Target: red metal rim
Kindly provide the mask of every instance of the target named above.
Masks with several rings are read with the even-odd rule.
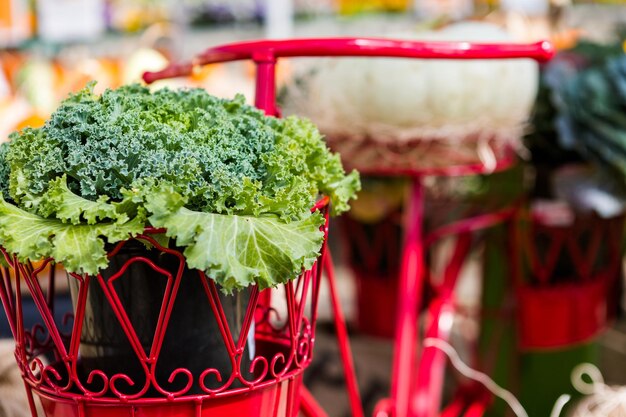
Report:
[[[273,61],[280,57],[351,56],[387,57],[434,59],[505,59],[528,58],[543,62],[549,60],[554,54],[554,49],[549,42],[543,41],[532,44],[484,44],[465,42],[429,42],[387,39],[381,38],[312,38],[314,39],[262,40],[229,44],[207,49],[189,63],[171,65],[162,71],[145,73],[143,78],[148,84],[161,79],[190,75],[196,66],[222,62],[251,59],[256,62]]]
[[[127,405],[155,406],[168,404],[189,403],[208,401],[214,399],[220,399],[234,397],[238,397],[244,394],[266,389],[281,383],[282,382],[299,378],[304,371],[304,368],[299,368],[280,377],[275,379],[270,379],[257,384],[253,387],[245,387],[228,390],[217,393],[213,395],[192,395],[176,397],[147,398],[123,400],[121,402],[119,398],[105,397],[93,397],[89,398],[81,395],[71,396],[63,395],[62,397],[53,391],[42,388],[32,381],[26,381],[39,396],[50,400],[71,404],[81,401],[87,401],[94,404],[114,406],[122,404]]]
[[[185,401],[172,402],[155,404],[134,402],[111,404],[94,403],[79,400],[75,401],[48,395],[34,390],[34,396],[39,397],[45,417],[130,417],[140,415],[146,417],[161,417],[165,415],[172,417],[229,417],[235,415],[240,415],[264,417],[270,415],[278,417],[291,417],[296,415],[300,405],[299,395],[302,387],[302,375],[297,376],[273,385],[241,395],[209,399],[199,398],[190,398]]]

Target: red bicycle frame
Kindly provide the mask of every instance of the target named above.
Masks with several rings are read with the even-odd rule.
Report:
[[[447,338],[452,302],[451,298],[459,267],[468,253],[470,232],[487,227],[511,218],[513,212],[508,209],[451,224],[425,237],[422,229],[424,201],[423,178],[430,175],[455,176],[489,173],[507,168],[515,162],[515,155],[497,161],[495,169],[489,169],[482,164],[473,164],[441,168],[411,169],[381,169],[361,170],[369,175],[411,176],[412,186],[405,214],[405,235],[398,295],[397,319],[394,360],[392,374],[391,397],[378,404],[374,416],[417,417],[434,416],[438,414],[445,361],[444,355],[433,348],[424,349],[418,362],[417,358],[418,310],[425,278],[424,252],[428,245],[443,235],[459,234],[457,247],[436,301],[431,306],[432,318],[427,330],[428,337]],[[149,83],[160,79],[190,75],[197,66],[237,60],[253,60],[257,67],[255,105],[269,115],[277,115],[275,72],[277,60],[283,57],[389,57],[423,59],[504,59],[529,58],[541,62],[549,60],[554,53],[552,45],[545,41],[532,44],[480,44],[465,42],[427,42],[370,38],[328,38],[322,39],[268,40],[238,43],[210,48],[188,63],[172,65],[161,71],[144,73],[144,80]],[[346,374],[347,387],[353,414],[357,417],[363,416],[343,314],[337,298],[334,274],[328,257],[325,265],[330,286],[339,343]],[[302,398],[304,411],[309,415],[324,416],[323,409],[314,403],[308,391]]]

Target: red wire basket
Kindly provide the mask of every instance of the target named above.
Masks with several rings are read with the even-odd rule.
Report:
[[[558,349],[587,342],[600,334],[614,318],[619,307],[620,279],[622,268],[622,235],[625,219],[624,213],[608,218],[602,218],[595,214],[572,214],[571,223],[556,223],[539,210],[531,210],[527,217],[528,221],[519,223],[517,232],[518,236],[513,240],[521,245],[517,251],[524,277],[516,276],[520,348],[527,350]]]
[[[143,234],[108,248],[109,267],[96,276],[68,274],[74,310],[61,320],[55,319],[55,290],[58,286],[53,259],[47,259],[36,265],[19,260],[1,248],[7,266],[1,268],[0,296],[16,343],[16,359],[24,380],[33,416],[59,417],[160,416],[294,416],[298,413],[302,372],[311,363],[315,332],[316,312],[321,273],[318,260],[314,266],[277,290],[260,290],[256,286],[234,295],[223,294],[216,283],[201,271],[188,269],[180,248],[161,246],[153,235],[163,230],[148,229]],[[31,328],[25,328],[23,306],[27,297],[32,297],[41,320]],[[327,198],[315,207],[324,211],[327,221],[323,229],[326,237],[328,230]]]

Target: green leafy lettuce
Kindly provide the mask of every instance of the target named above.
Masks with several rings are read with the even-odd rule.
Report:
[[[287,281],[312,265],[322,246],[322,215],[309,211],[321,194],[330,196],[333,215],[348,210],[348,202],[360,187],[358,173],[345,174],[338,156],[330,153],[317,129],[309,121],[294,117],[283,119],[273,118],[246,104],[240,95],[232,100],[215,98],[200,89],[151,91],[139,85],[125,86],[96,96],[92,84],[64,101],[41,129],[27,128],[11,135],[10,144],[0,147],[0,244],[23,259],[54,258],[72,272],[94,274],[108,265],[104,246],[138,234],[147,226],[166,228],[166,233],[184,252],[189,267],[204,270],[228,292],[257,282],[263,289]]]

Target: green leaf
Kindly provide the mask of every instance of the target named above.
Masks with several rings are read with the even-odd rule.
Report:
[[[92,274],[96,274],[100,269],[104,269],[108,265],[108,261],[104,247],[104,241],[98,237],[99,233],[98,228],[86,226],[73,226],[56,229],[52,238],[53,248],[49,255],[58,262],[62,263],[67,270],[73,272],[77,271]]]
[[[166,235],[176,239],[177,246],[186,247],[184,253],[189,267],[205,271],[210,276],[227,292],[243,288],[255,283],[261,288],[273,287],[294,278],[304,270],[310,268],[318,257],[323,241],[323,234],[319,229],[324,220],[320,213],[315,213],[302,220],[285,223],[275,216],[261,217],[226,215],[193,211],[183,207],[184,199],[170,187],[162,187],[158,190],[154,190],[146,195],[146,208],[153,214],[148,218],[153,226],[167,228]]]
[[[23,170],[19,168],[12,168],[9,183],[9,193],[15,202],[19,203],[22,208],[29,210],[36,211],[42,199],[41,195],[34,194],[29,189],[29,182],[25,175]]]
[[[158,245],[164,248],[168,248],[170,245],[170,238],[164,233],[158,233],[154,234],[149,235],[156,243]],[[145,239],[138,239],[147,249],[151,249],[155,247],[152,242]]]
[[[321,191],[328,195],[331,200],[331,215],[337,215],[349,210],[350,206],[348,202],[351,199],[356,199],[355,194],[361,190],[361,185],[359,175],[357,171],[352,171],[349,175],[343,176],[337,181],[321,187]]]
[[[100,196],[96,201],[92,201],[79,196],[72,192],[67,185],[67,177],[64,175],[54,180],[50,181],[48,190],[44,196],[41,204],[39,208],[39,213],[45,217],[52,215],[64,222],[69,222],[77,226],[85,219],[88,224],[92,225],[102,220],[113,220],[119,223],[126,223],[130,217],[123,211],[118,212],[119,205],[109,204],[107,196]]]
[[[144,228],[144,216],[138,216],[125,223],[100,223],[96,225],[81,224],[77,225],[65,223],[57,219],[47,219],[23,210],[7,202],[0,197],[0,244],[10,253],[17,254],[19,259],[23,261],[28,260],[34,261],[43,258],[53,257],[56,262],[62,263],[68,272],[95,274],[101,269],[106,267],[108,263],[104,248],[105,238],[108,243],[114,243],[142,232]]]

